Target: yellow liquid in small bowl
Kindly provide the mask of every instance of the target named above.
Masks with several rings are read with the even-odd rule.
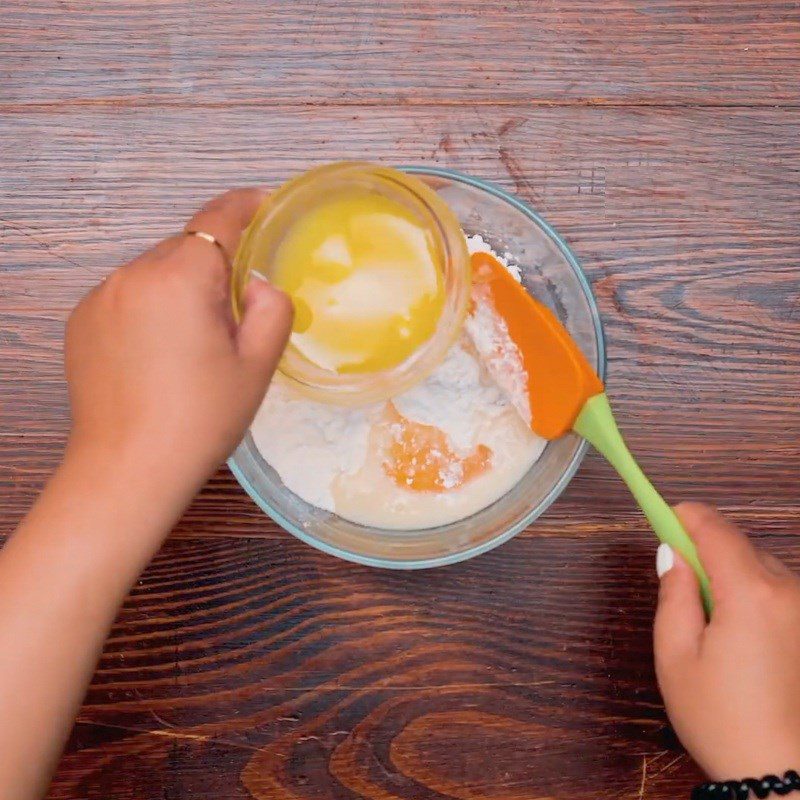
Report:
[[[338,192],[314,206],[291,223],[276,251],[272,267],[272,282],[291,296],[296,310],[291,342],[306,359],[321,368],[340,373],[367,373],[389,369],[403,362],[434,334],[445,303],[444,283],[434,237],[402,203],[366,188],[355,187]]]

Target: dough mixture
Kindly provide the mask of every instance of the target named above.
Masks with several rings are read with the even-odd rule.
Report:
[[[264,459],[277,471],[287,488],[307,502],[360,524],[389,529],[422,529],[455,522],[482,510],[510,490],[539,457],[546,443],[531,432],[524,394],[527,378],[520,354],[509,335],[501,314],[476,291],[465,329],[440,366],[425,381],[387,402],[354,409],[319,403],[299,395],[287,381],[277,374],[253,424],[251,434]],[[492,253],[479,235],[468,239],[470,253]],[[519,280],[519,271],[505,259],[493,256]]]

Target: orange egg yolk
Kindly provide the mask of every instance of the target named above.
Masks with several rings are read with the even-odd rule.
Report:
[[[481,443],[469,455],[461,456],[454,451],[445,433],[436,427],[415,422],[401,415],[390,402],[387,413],[390,436],[386,459],[383,464],[384,471],[399,487],[416,491],[443,492],[456,489],[487,471],[491,464],[492,450]]]

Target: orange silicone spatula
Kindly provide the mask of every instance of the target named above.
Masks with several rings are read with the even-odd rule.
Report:
[[[507,326],[509,335],[519,349],[528,378],[529,418],[533,432],[551,441],[573,430],[590,442],[614,467],[627,485],[660,541],[676,549],[697,574],[706,611],[710,616],[712,603],[708,578],[699,560],[695,546],[672,509],[653,487],[629,451],[617,427],[603,384],[563,325],[549,309],[531,296],[493,256],[487,253],[475,253],[472,257],[473,279],[477,293],[490,301]]]

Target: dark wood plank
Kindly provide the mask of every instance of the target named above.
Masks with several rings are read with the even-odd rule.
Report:
[[[431,160],[495,179],[541,208],[573,244],[595,285],[608,334],[610,389],[629,441],[668,498],[709,499],[731,509],[749,506],[798,510],[795,486],[800,452],[800,338],[800,228],[796,225],[800,201],[800,111],[726,110],[721,109],[453,109],[280,111],[269,115],[250,110],[225,111],[226,140],[202,120],[223,120],[222,112],[181,111],[166,115],[140,110],[0,117],[6,139],[24,135],[30,147],[10,154],[10,190],[0,201],[0,217],[10,222],[2,231],[0,310],[4,345],[0,350],[0,437],[11,520],[22,514],[58,457],[68,418],[60,359],[63,323],[70,305],[114,264],[176,228],[201,198],[256,175],[273,184],[308,165],[310,152],[320,159],[363,155],[409,162]],[[587,523],[608,525],[632,510],[625,489],[603,464],[592,459],[553,513],[558,525],[577,517]],[[204,494],[189,524],[206,533],[259,533],[264,523],[224,472],[211,492]],[[146,126],[149,136],[136,140],[133,132]]]
[[[422,573],[389,573],[343,564],[294,542],[186,539],[171,541],[141,580],[116,623],[53,790],[51,798],[276,797],[528,798],[597,798],[622,798],[683,797],[696,774],[670,735],[652,679],[650,625],[655,593],[652,538],[641,529],[630,531],[623,546],[613,546],[611,537],[521,539],[468,564]],[[794,539],[772,536],[761,543],[797,568],[800,558]]]
[[[588,270],[614,300],[615,283],[658,271],[682,284],[709,283],[767,269],[772,277],[793,276],[800,248],[796,223],[800,180],[800,110],[724,109],[633,109],[493,107],[371,109],[181,110],[165,113],[152,109],[92,110],[0,115],[0,139],[5,165],[1,208],[4,280],[0,286],[0,308],[69,309],[85,289],[118,262],[172,231],[209,195],[239,183],[274,185],[316,163],[344,158],[364,158],[398,163],[437,163],[495,181],[530,201],[570,239]],[[793,295],[780,288],[773,298],[784,317],[792,310]],[[732,304],[734,310],[750,300],[749,295]]]
[[[668,448],[659,456],[652,454],[659,445],[648,443],[646,431],[641,431],[643,443],[639,448],[650,454],[641,459],[649,474],[670,500],[695,500],[715,503],[753,535],[800,535],[798,507],[793,476],[797,471],[797,457],[788,452],[780,463],[773,460],[767,467],[763,460],[751,459],[744,462],[726,458],[726,454],[705,458],[700,462],[690,462],[692,448],[697,448],[696,441],[685,445],[686,458],[676,456]],[[643,520],[623,485],[605,462],[597,454],[589,453],[580,470],[559,500],[521,536],[586,538],[607,535],[625,542],[631,533],[642,529]],[[261,512],[250,500],[227,469],[222,467],[193,502],[174,531],[177,536],[201,538],[238,537],[290,541],[290,536]],[[55,434],[47,439],[38,436],[0,439],[0,496],[2,500],[0,519],[0,539],[11,532],[37,496],[51,470],[57,465],[63,446],[63,437]],[[696,477],[686,476],[687,470]]]
[[[672,435],[661,432],[655,419],[650,426],[636,425],[636,419],[620,411],[619,415],[629,433],[628,440],[648,474],[669,501],[694,500],[714,503],[731,515],[740,515],[759,531],[800,533],[796,480],[798,469],[797,439],[773,447],[767,442],[769,430],[750,427],[738,433],[742,440],[759,435],[764,441],[760,446],[750,446],[743,452],[731,433],[710,442],[703,417],[710,413],[701,407],[696,431]],[[592,452],[558,502],[531,529],[532,536],[559,535],[583,536],[612,531],[622,535],[631,524],[639,524],[640,518],[629,494],[610,466]],[[10,533],[34,500],[61,456],[63,437],[20,436],[0,439],[0,536]],[[197,536],[285,537],[283,533],[258,510],[226,468],[220,470],[194,502],[177,530]]]
[[[191,3],[175,0],[142,3],[36,0],[27,3],[7,2],[0,20],[2,100],[6,107],[61,103],[93,103],[162,105],[258,103],[266,110],[276,104],[375,103],[407,105],[436,102],[655,103],[771,104],[800,102],[797,67],[800,50],[800,13],[795,2],[740,0],[693,3],[682,0],[617,0],[613,2],[473,0],[441,3],[436,0],[312,0],[266,3],[255,0]]]
[[[0,537],[11,531],[59,458],[68,423],[60,353],[64,319],[81,294],[115,265],[177,228],[199,201],[236,183],[276,183],[318,161],[348,158],[437,163],[497,181],[537,206],[568,237],[594,283],[608,331],[611,392],[631,444],[669,498],[713,499],[772,551],[799,568],[796,478],[800,464],[800,83],[800,15],[796,2],[648,0],[542,2],[355,0],[280,3],[162,0],[146,3],[11,0],[0,17]],[[560,501],[532,528],[507,545],[468,564],[412,575],[363,569],[321,556],[264,518],[223,468],[200,495],[122,610],[51,792],[52,800],[281,798],[554,799],[664,800],[685,795],[698,774],[670,734],[653,681],[650,630],[655,587],[652,536],[607,465],[591,455]]]

